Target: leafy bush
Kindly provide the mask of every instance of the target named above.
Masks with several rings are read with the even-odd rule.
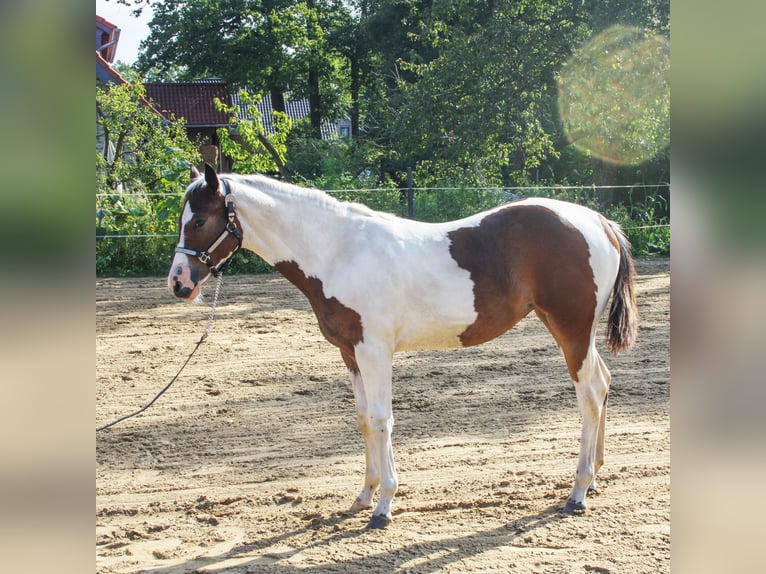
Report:
[[[167,273],[173,258],[173,254],[177,239],[173,237],[143,237],[117,238],[106,236],[97,240],[96,259],[96,271],[99,276],[109,275],[122,276],[136,275],[141,276],[163,276]]]
[[[171,261],[178,219],[190,164],[199,160],[197,145],[186,137],[184,122],[160,117],[147,103],[144,86],[138,82],[103,87],[97,86],[96,94],[97,116],[97,132],[101,135],[102,149],[96,152],[96,273],[117,275],[165,273]]]
[[[646,203],[631,205],[615,205],[604,214],[610,219],[615,221],[621,225],[631,243],[634,255],[643,257],[670,256],[670,233],[669,218],[665,216],[658,216],[657,212],[661,210],[665,211],[662,206],[664,199],[657,196],[650,196]]]

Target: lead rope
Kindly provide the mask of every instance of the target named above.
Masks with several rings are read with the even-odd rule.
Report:
[[[207,322],[203,332],[198,342],[176,374],[170,381],[150,402],[140,409],[130,414],[121,417],[105,425],[99,427],[95,430],[98,432],[111,427],[129,418],[139,415],[153,405],[161,395],[165,393],[176,380],[204,341],[205,341],[212,327],[216,307],[219,295],[225,269],[229,265],[225,265],[218,275],[213,300]]]

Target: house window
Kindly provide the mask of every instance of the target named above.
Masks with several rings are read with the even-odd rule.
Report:
[[[350,137],[350,128],[347,126],[342,126],[339,128],[340,136],[343,137]]]

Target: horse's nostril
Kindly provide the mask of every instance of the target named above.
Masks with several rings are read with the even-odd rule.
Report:
[[[182,286],[180,282],[176,280],[173,285],[173,291],[176,296],[180,298],[188,298],[192,292],[192,288]]]

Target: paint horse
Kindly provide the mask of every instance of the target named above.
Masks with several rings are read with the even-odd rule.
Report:
[[[391,440],[394,419],[392,411],[392,357],[395,352],[410,349],[434,349],[476,345],[500,336],[533,310],[562,350],[574,386],[583,422],[579,458],[574,485],[564,509],[569,512],[584,512],[586,492],[595,487],[595,476],[603,462],[605,417],[611,374],[594,345],[597,325],[612,295],[607,328],[607,347],[615,353],[631,348],[637,332],[634,272],[629,243],[618,225],[588,208],[552,199],[522,199],[457,221],[433,224],[403,219],[353,203],[341,202],[320,191],[300,188],[261,176],[219,175],[208,165],[203,178],[194,167],[180,221],[180,239],[168,278],[169,289],[179,298],[194,300],[206,278],[216,275],[240,246],[259,254],[307,296],[326,340],[338,347],[350,374],[359,426],[365,445],[366,472],[363,487],[351,509],[371,509],[376,491],[380,493],[368,526],[381,529],[390,522],[392,501],[398,485]]]

